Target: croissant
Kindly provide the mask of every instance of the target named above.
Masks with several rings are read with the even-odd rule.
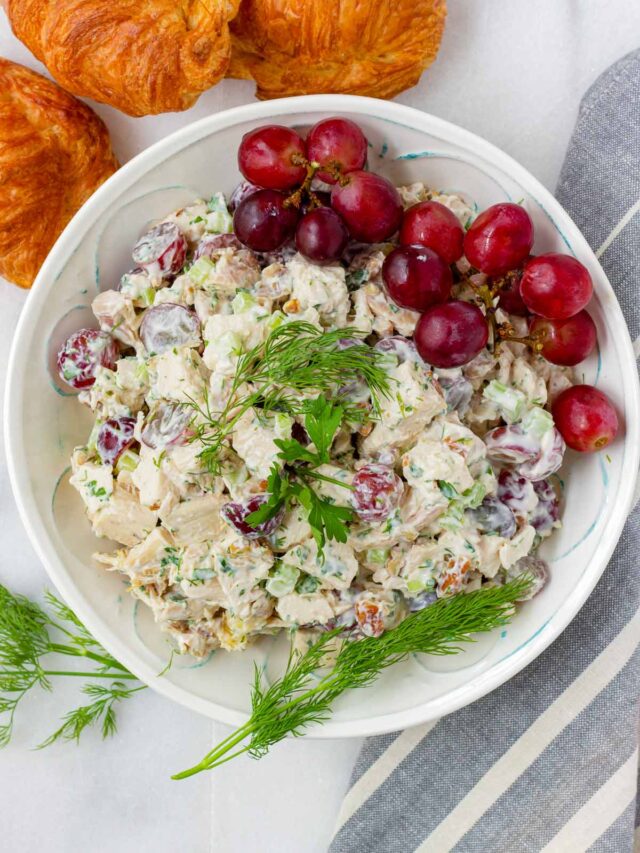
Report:
[[[42,76],[22,66],[0,58],[0,275],[23,287],[29,287],[51,247],[73,214],[104,180],[116,170],[118,165],[112,152],[108,132],[103,123],[91,109]]]
[[[314,93],[346,93],[388,98],[417,83],[422,71],[435,59],[443,33],[446,14],[446,0],[288,0],[243,0],[238,15],[231,25],[233,49],[228,76],[254,79],[257,84],[257,97],[268,98]]]
[[[111,105],[134,116],[188,109],[202,93],[223,78],[228,65],[231,51],[228,22],[236,13],[239,0],[5,0],[10,23],[15,34],[46,66],[58,83],[72,93]]]

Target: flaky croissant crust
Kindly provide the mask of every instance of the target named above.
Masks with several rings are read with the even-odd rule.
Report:
[[[446,0],[377,0],[371,3],[360,0],[243,0],[238,16],[232,23],[233,52],[228,76],[256,79],[258,98],[268,98],[313,93],[346,93],[388,98],[417,83],[421,73],[435,59],[443,33],[446,15]]]
[[[231,48],[228,21],[236,14],[239,0],[6,0],[9,19],[14,32],[45,65],[58,83],[72,93],[106,103],[135,116],[188,109],[201,93],[215,84],[223,77],[228,66]]]
[[[97,115],[87,106],[44,77],[22,66],[0,58],[0,275],[23,287],[29,287],[53,244],[73,214],[95,190],[118,166],[112,151],[107,129]]]

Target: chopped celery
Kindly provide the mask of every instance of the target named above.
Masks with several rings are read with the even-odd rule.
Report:
[[[190,267],[188,274],[189,278],[196,284],[203,287],[206,284],[210,274],[215,269],[215,265],[209,258],[202,256]]]
[[[136,367],[135,374],[137,380],[142,384],[149,382],[149,371],[147,363],[141,359]]]
[[[277,568],[274,573],[266,582],[265,586],[268,593],[275,597],[280,597],[289,594],[294,590],[300,574],[300,570],[294,566],[282,562]]]
[[[465,507],[476,508],[481,504],[486,494],[486,488],[482,483],[477,481],[470,489],[465,490],[462,497],[463,501]]]
[[[115,467],[116,475],[122,471],[132,471],[136,469],[140,461],[140,456],[132,450],[125,450],[118,459]]]
[[[526,397],[522,392],[516,389],[508,387],[497,380],[492,380],[485,388],[483,392],[484,398],[494,403],[498,408],[505,421],[512,423],[519,420],[522,416],[526,402]]]
[[[366,553],[366,562],[383,565],[386,563],[389,553],[389,549],[378,548],[376,549],[369,549]]]
[[[449,507],[446,513],[439,517],[438,522],[441,527],[450,531],[457,531],[462,527],[463,519],[463,508],[458,504],[454,502]]]
[[[225,197],[222,193],[217,193],[212,196],[207,205],[208,212],[205,218],[205,231],[212,233],[230,233],[233,229],[233,222],[228,210]]]
[[[148,287],[143,290],[138,297],[136,301],[137,301],[144,307],[148,307],[153,305],[155,299],[156,291],[153,287]]]
[[[548,411],[538,406],[534,406],[526,413],[522,421],[522,426],[525,431],[539,438],[552,429],[554,424],[552,416]]]
[[[231,306],[234,314],[240,314],[245,313],[250,310],[258,304],[256,299],[252,294],[245,290],[239,290],[231,303]]]
[[[486,488],[481,482],[476,481],[473,486],[460,493],[449,483],[445,481],[438,481],[438,485],[442,493],[450,502],[446,513],[440,516],[439,522],[442,527],[449,530],[457,530],[463,525],[464,513],[467,508],[476,508],[481,504],[486,494]]]
[[[87,449],[90,454],[93,455],[97,452],[97,442],[98,434],[102,425],[103,421],[98,418],[94,423],[90,434],[87,441]]]
[[[270,333],[271,332],[280,327],[288,319],[284,313],[278,310],[276,310],[271,314],[267,320],[266,327]]]
[[[274,431],[276,438],[282,439],[286,439],[290,438],[293,424],[293,418],[285,413],[276,413],[274,417]]]
[[[412,595],[418,594],[428,589],[432,589],[435,585],[435,581],[430,571],[423,571],[420,576],[411,578],[407,583],[407,590]]]

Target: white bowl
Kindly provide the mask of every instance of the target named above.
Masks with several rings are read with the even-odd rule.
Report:
[[[622,416],[622,433],[605,455],[567,455],[564,526],[547,547],[553,577],[543,593],[522,608],[508,628],[481,639],[460,655],[444,659],[414,658],[385,672],[374,686],[341,698],[332,721],[310,733],[317,736],[360,736],[400,729],[452,712],[496,688],[528,664],[561,633],[592,591],[616,544],[631,503],[640,448],[636,439],[640,422],[635,360],[626,325],[610,284],[582,235],[554,198],[525,169],[484,140],[432,116],[395,103],[344,96],[312,96],[247,105],[214,115],[182,129],[140,154],[105,183],[72,220],[44,264],[23,311],[10,359],[5,426],[11,480],[22,518],[36,550],[59,591],[95,636],[137,676],[164,695],[217,720],[237,725],[247,718],[253,661],[273,657],[273,640],[241,653],[216,652],[205,664],[181,659],[160,677],[169,649],[143,606],[138,613],[120,578],[93,565],[90,554],[106,544],[95,539],[66,474],[71,449],[85,440],[91,423],[88,415],[59,384],[52,364],[56,349],[70,332],[91,320],[89,305],[99,288],[113,286],[130,264],[130,248],[148,223],[199,195],[232,190],[239,178],[235,154],[242,134],[268,121],[303,127],[334,113],[351,117],[361,125],[371,143],[370,166],[400,183],[422,180],[438,188],[462,191],[482,208],[501,200],[523,200],[536,228],[535,252],[555,250],[574,253],[591,270],[596,294],[590,308],[598,328],[600,353],[581,367],[586,381],[606,390]]]

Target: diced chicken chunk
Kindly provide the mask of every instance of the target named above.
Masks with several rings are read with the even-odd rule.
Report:
[[[117,485],[108,502],[95,513],[92,520],[94,532],[99,536],[107,538],[127,546],[133,546],[144,540],[156,525],[158,514],[139,503],[137,496]]]
[[[309,594],[299,594],[293,593],[280,597],[277,602],[276,609],[283,621],[289,625],[299,625],[326,624],[335,614],[330,602],[325,595],[317,592]]]
[[[162,525],[171,532],[176,543],[180,545],[187,545],[208,540],[214,540],[226,533],[226,527],[220,515],[220,510],[225,500],[222,496],[216,496],[209,493],[180,502],[168,511],[161,514]]]
[[[283,555],[282,559],[283,563],[293,566],[319,579],[325,587],[336,589],[348,589],[358,571],[358,562],[351,547],[345,543],[340,543],[332,540],[325,543],[324,550],[324,560],[319,555],[316,540],[310,539],[299,545],[295,546]]]

